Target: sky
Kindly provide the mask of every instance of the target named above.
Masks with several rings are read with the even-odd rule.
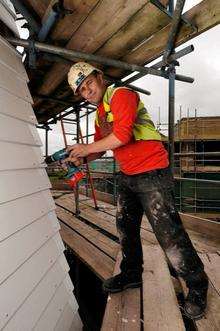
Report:
[[[196,50],[180,59],[179,58],[180,67],[177,67],[177,73],[192,77],[196,80],[192,84],[180,82],[176,82],[175,89],[175,119],[178,120],[180,115],[180,106],[182,109],[182,117],[191,116],[195,116],[195,108],[197,116],[220,116],[220,51],[220,25],[218,25],[179,47],[178,50],[192,44]],[[149,75],[140,79],[133,84],[139,87],[149,90],[152,94],[148,96],[142,94],[141,97],[155,124],[168,122],[168,80],[155,76]],[[49,132],[49,155],[59,149],[64,147],[64,144],[60,128],[60,122],[56,125],[51,125],[52,131]],[[184,12],[193,6],[201,2],[201,0],[186,0]],[[94,132],[94,116],[89,115],[90,123],[89,122],[90,133]],[[44,153],[45,130],[38,130],[43,144],[42,149]],[[21,36],[27,39],[27,31],[21,28]],[[74,128],[66,125],[66,131],[70,132],[74,132]],[[85,132],[85,120],[81,120],[82,131]],[[68,136],[68,144],[73,144],[72,137]],[[159,107],[160,109],[160,117],[159,114]]]

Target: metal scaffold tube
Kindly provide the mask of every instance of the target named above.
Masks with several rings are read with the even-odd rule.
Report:
[[[185,0],[177,0],[174,12],[173,11],[173,0],[170,0],[169,5],[169,9],[171,14],[173,14],[170,31],[169,34],[167,44],[164,52],[163,59],[164,63],[167,63],[167,60],[171,54],[174,48],[176,38],[180,22],[181,18],[182,11],[185,3]]]
[[[168,71],[169,73],[169,91],[168,114],[168,120],[169,124],[168,129],[168,145],[170,165],[171,170],[173,171],[174,163],[174,134],[175,112],[175,78],[176,74],[175,65],[177,65],[176,61],[170,62],[169,58],[171,54],[174,50],[175,42],[178,31],[179,25],[181,18],[182,11],[186,0],[177,0],[176,6],[174,11],[174,5],[173,0],[169,0],[169,10],[173,18],[172,19],[171,26],[166,47],[164,53],[162,61],[164,68],[168,63],[169,67]]]
[[[169,121],[168,130],[168,139],[169,137],[168,144],[169,156],[170,166],[171,170],[173,170],[174,162],[174,131],[175,111],[175,67],[174,65],[170,65],[169,72],[170,70],[169,77],[169,96],[168,117]]]
[[[66,57],[73,59],[71,60],[81,59],[98,63],[103,65],[110,66],[133,72],[137,71],[142,73],[149,74],[165,78],[165,79],[169,79],[168,73],[164,71],[152,68],[144,67],[134,64],[130,64],[125,62],[104,57],[92,54],[88,54],[83,52],[75,51],[47,44],[36,42],[34,44],[35,49],[45,52],[60,55]],[[27,40],[8,37],[7,41],[16,46],[21,46],[25,48],[29,48],[30,42]],[[176,75],[175,78],[177,80],[189,83],[193,83],[194,79],[190,77],[181,75]]]
[[[175,53],[170,55],[169,60],[171,62],[180,58],[194,51],[194,47],[195,46],[192,45],[188,46]],[[129,84],[141,78],[147,74],[139,73],[129,78],[124,80],[123,82],[127,84]],[[163,65],[163,61],[159,61],[159,62],[153,65],[152,68],[158,69],[162,67]]]
[[[80,212],[79,203],[79,183],[77,183],[75,189],[75,212],[76,216],[79,216]],[[76,142],[79,143],[80,131],[80,123],[79,110],[80,112],[79,107],[76,112],[76,124],[77,122],[76,131]]]

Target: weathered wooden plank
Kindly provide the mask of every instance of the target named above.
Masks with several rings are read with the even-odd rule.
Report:
[[[208,331],[206,330],[218,331],[220,328],[220,320],[219,316],[220,306],[220,299],[219,295],[214,288],[212,284],[209,285],[208,294],[208,304],[206,313],[204,318],[195,322],[198,331]]]
[[[32,108],[31,104],[29,102],[25,101],[21,98],[15,96],[8,91],[1,88],[0,89],[0,113],[13,117],[32,124],[37,124],[37,120]]]
[[[14,314],[18,308],[22,305],[25,300],[41,280],[58,258],[64,248],[64,245],[62,250],[57,250],[58,246],[56,242],[60,240],[62,242],[59,234],[58,233],[48,241],[29,259],[10,277],[0,286],[0,324],[1,330],[4,326]],[[9,300],[5,300],[5,298],[10,298]],[[24,279],[26,280],[24,283]]]
[[[183,218],[185,224],[185,228],[187,228],[188,217],[189,215],[189,227],[196,230],[198,228],[201,233],[187,229],[187,231],[197,251],[202,252],[215,252],[219,250],[220,244],[219,236],[210,235],[205,233],[206,231],[206,227],[198,227],[199,219],[187,214],[183,214],[182,218]],[[117,232],[115,226],[115,216],[114,216],[116,209],[113,205],[107,203],[99,202],[99,206],[101,204],[103,209],[107,209],[107,211],[113,215],[109,215],[104,212],[100,211],[95,211],[92,207],[94,202],[90,199],[85,202],[80,202],[80,210],[82,207],[82,213],[81,215],[85,218],[107,230],[114,231],[109,233],[117,235]],[[151,226],[145,215],[143,216],[142,225],[141,236],[143,240],[144,239],[143,243],[147,242],[149,243],[156,244],[158,243],[154,234]],[[62,205],[66,208],[74,212],[74,198],[72,194],[67,195],[57,199],[58,203]],[[211,224],[207,223],[207,229],[210,225],[210,234],[212,231]],[[202,221],[209,222],[208,220],[201,219],[201,223]],[[83,197],[81,194],[81,198],[83,201]],[[193,225],[195,220],[195,226]],[[105,228],[105,224],[108,226]]]
[[[104,235],[98,231],[92,228],[75,217],[70,213],[67,211],[63,209],[58,207],[56,210],[57,217],[63,222],[68,225],[74,230],[95,245],[104,252],[110,256],[115,260],[119,249],[119,245],[111,239]]]
[[[220,2],[213,0],[204,0],[197,5],[192,8],[184,14],[187,19],[195,24],[198,28],[198,32],[192,32],[190,28],[183,25],[180,28],[175,45],[178,46],[208,30],[220,23]],[[129,54],[122,58],[122,60],[131,63],[141,64],[148,63],[160,56],[163,52],[165,48],[167,41],[168,35],[170,28],[170,24],[164,28],[153,35],[150,39],[143,43],[133,51]],[[123,74],[122,70],[114,69],[110,69],[106,72],[114,76],[119,76]]]
[[[0,242],[4,240],[8,237],[15,233],[36,220],[48,214],[48,212],[55,210],[55,205],[53,200],[50,194],[49,190],[46,190],[23,197],[21,199],[17,199],[0,205]]]
[[[42,314],[48,306],[50,302],[53,297],[57,292],[60,286],[64,286],[63,283],[64,279],[67,277],[67,273],[69,269],[65,259],[63,255],[62,255],[59,260],[55,263],[42,280],[27,299],[26,299],[24,303],[6,325],[4,330],[11,331],[18,331],[18,325],[20,330],[32,330],[38,321]]]
[[[66,9],[67,8],[73,11],[73,13],[69,15],[67,15],[57,23],[50,36],[54,40],[58,40],[67,41],[72,37],[75,32],[95,7],[98,4],[99,0],[87,0],[83,1],[79,0],[71,1],[73,0],[66,0],[64,4]]]
[[[42,18],[43,17],[48,6],[51,0],[40,0],[42,1],[36,0],[26,0],[25,2],[31,7],[32,7],[37,14],[38,16]]]
[[[149,0],[120,0],[112,2],[111,0],[101,0],[87,18],[74,34],[65,47],[69,49],[80,50],[86,52],[93,53],[120,28],[124,25],[129,18],[145,4]],[[56,63],[46,75],[43,83],[37,93],[49,95],[64,79],[70,67],[69,65],[60,64]],[[109,19],[111,20],[111,24],[109,24]]]
[[[114,294],[109,294],[106,308],[103,320],[101,331],[120,331],[124,330],[129,331],[139,331],[141,323],[140,319],[141,311],[141,300],[140,289],[138,288],[136,289],[128,289],[122,292]],[[119,266],[121,261],[121,254],[119,254],[115,265],[114,271],[114,275],[119,274],[120,270]]]
[[[116,228],[115,217],[99,211],[97,211],[91,208],[85,208],[85,205],[82,210],[80,215],[92,223],[96,225],[110,233],[118,237],[117,229]],[[75,212],[74,203],[74,201],[72,201],[70,196],[66,197],[66,198],[62,197],[56,200],[56,204],[64,207],[73,212]],[[149,243],[155,244],[158,242],[157,241],[154,234],[150,231],[146,231],[145,229],[141,229],[141,238],[145,241]]]
[[[219,274],[219,255],[218,257],[213,254],[200,254],[200,258],[201,258],[204,264],[206,273],[207,273],[209,280],[209,285],[207,301],[207,307],[204,318],[194,322],[198,331],[204,331],[208,330],[217,331],[220,329],[220,318],[219,314],[220,308],[220,294],[219,279],[220,281]],[[187,295],[188,291],[185,284],[182,279],[180,279],[185,296]]]
[[[219,5],[213,0],[204,0],[202,3],[189,10],[186,16],[189,20],[194,20],[196,25],[198,26],[198,32],[192,32],[190,28],[184,25],[181,30],[177,39],[177,45],[181,44],[219,23],[220,18],[219,11]],[[154,34],[154,36],[144,43],[141,44],[140,47],[136,47],[134,51],[124,57],[123,60],[132,63],[142,64],[146,62],[149,62],[161,55],[166,45],[168,33],[170,29],[169,23],[165,28]],[[61,83],[68,71],[68,66],[66,67],[61,64],[56,64],[47,74],[44,82],[39,91],[42,93],[49,94]],[[90,38],[93,33],[94,37],[89,42],[86,38],[82,38],[82,34],[80,33],[80,29],[76,32],[79,36],[79,41],[76,35],[74,35],[74,43],[70,45],[70,48],[83,50],[89,52],[94,52],[96,49],[89,47],[89,46],[95,37],[98,37],[91,27],[87,27],[90,32]],[[110,69],[105,72],[117,76],[122,75],[122,71],[117,69]],[[85,28],[84,23],[81,28]],[[214,11],[215,15],[211,15]],[[86,46],[88,43],[88,49]]]
[[[105,279],[109,278],[112,274],[114,266],[114,261],[81,236],[77,234],[72,230],[63,224],[61,224],[61,229],[60,233],[63,240],[74,252],[80,259],[84,261],[84,263],[88,265],[101,279]]]
[[[205,235],[200,234],[196,232],[189,230],[187,230],[187,232],[196,250],[201,253],[215,252],[219,250],[220,248],[220,244],[219,239],[212,238]]]
[[[201,216],[196,216],[189,214],[179,212],[180,216],[184,226],[187,230],[191,230],[215,239],[220,237],[220,223],[211,220],[206,218],[203,218],[201,213]],[[101,211],[107,211],[107,213],[112,215],[113,216],[117,215],[116,214],[116,207],[111,204],[101,201],[99,201],[98,204],[102,215],[106,215],[107,214]],[[144,214],[141,227],[149,231],[153,231],[151,226],[146,216]],[[84,203],[83,200],[80,204],[80,209],[82,208],[84,209],[89,206],[93,208],[94,204],[93,200],[88,198]],[[74,196],[70,194],[70,195],[66,198],[73,201],[74,200]],[[86,197],[84,195],[80,195],[80,200],[82,200]]]
[[[209,277],[209,279],[213,285],[213,286],[219,294],[219,301],[220,299],[220,257],[219,252],[215,253],[200,254],[200,258],[201,258],[205,266],[205,269]]]
[[[220,308],[220,275],[219,271],[220,261],[220,256],[217,254],[199,254],[204,264],[210,282],[209,284],[208,297],[208,301],[207,310],[204,318],[196,322],[196,324],[198,331],[204,331],[209,329],[210,330],[216,331],[220,329],[220,318],[219,314]]]
[[[115,225],[116,224],[113,224],[112,220],[106,219],[101,216],[99,211],[99,213],[95,212],[93,215],[93,211],[88,209],[89,208],[84,209],[80,209],[81,211],[80,215],[86,219],[87,219],[92,223],[99,226],[110,233],[116,236],[117,236],[117,231]],[[56,200],[56,204],[64,207],[73,212],[75,212],[75,208],[73,202],[70,200],[64,199],[63,198],[61,202],[60,198]]]
[[[155,33],[160,30],[168,24],[171,20],[169,16],[164,13],[160,11],[151,3],[147,3],[146,5],[142,7],[139,11],[128,20],[125,25],[106,42],[97,52],[98,55],[101,55],[114,58],[119,58],[124,56],[131,51],[141,43]],[[166,0],[161,1],[161,3],[166,6],[169,2]]]
[[[200,252],[215,252],[220,249],[220,234],[219,236],[220,224],[217,222],[211,221],[203,218],[199,218],[195,216],[187,214],[180,213],[180,216],[187,231],[196,249]],[[142,231],[141,233],[143,238],[152,243],[157,243],[153,234],[152,228],[145,214],[143,218],[141,227]],[[113,205],[102,202],[98,202],[102,204],[102,208],[107,209],[108,213],[111,212],[112,216],[115,215],[116,209]],[[93,207],[93,202],[90,198],[90,200],[86,201],[86,204]],[[69,195],[67,199],[71,200],[71,195]],[[101,215],[106,215],[106,213],[101,213]],[[88,208],[84,211],[87,212]],[[81,203],[81,205],[86,205]]]
[[[180,216],[182,221],[184,225],[187,229],[195,231],[199,233],[204,234],[210,237],[219,238],[220,238],[220,223],[202,218],[187,214],[183,213],[180,213]]]
[[[143,246],[144,260],[143,285],[143,301],[144,323],[144,330],[164,330],[170,331],[185,330],[184,325],[178,305],[177,300],[170,275],[164,256],[160,248],[155,246],[151,247],[147,247]]]

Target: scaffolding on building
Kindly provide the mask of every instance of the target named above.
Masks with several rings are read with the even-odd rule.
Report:
[[[45,57],[51,56],[54,62],[70,63],[73,60],[80,59],[133,72],[139,72],[130,78],[126,78],[120,81],[109,76],[105,75],[109,85],[114,84],[118,86],[127,86],[132,88],[139,92],[149,95],[149,91],[137,87],[131,84],[141,77],[149,74],[163,77],[168,80],[169,87],[168,104],[168,121],[167,126],[168,136],[167,145],[169,153],[170,166],[174,173],[175,163],[179,161],[179,176],[175,177],[180,183],[180,196],[178,197],[180,210],[182,209],[182,203],[181,186],[183,182],[188,181],[196,183],[208,183],[208,180],[198,179],[194,170],[194,178],[183,178],[183,164],[189,156],[189,149],[182,151],[182,141],[179,137],[179,153],[174,151],[175,139],[175,80],[191,83],[195,80],[193,78],[176,74],[176,66],[179,64],[177,60],[193,51],[194,47],[191,45],[175,53],[175,44],[180,24],[187,26],[193,33],[197,33],[198,28],[183,16],[182,13],[185,2],[184,0],[178,0],[175,7],[173,0],[169,0],[167,7],[163,6],[158,0],[151,0],[151,3],[158,9],[172,19],[169,30],[166,46],[163,52],[162,60],[150,67],[142,66],[136,64],[132,64],[98,55],[91,54],[46,44],[45,41],[56,21],[62,15],[67,13],[63,7],[52,7],[51,14],[41,27],[37,23],[33,17],[21,1],[13,0],[12,2],[16,8],[28,22],[30,30],[38,36],[36,40],[25,40],[8,37],[9,42],[16,46],[22,46],[27,49],[29,61],[29,66],[34,66],[36,61],[37,53],[39,51],[43,52]],[[74,132],[68,132],[69,135],[73,136],[76,142],[82,142],[84,138],[88,144],[94,134],[89,129],[89,119],[96,110],[94,106],[80,100],[73,105],[72,102],[44,95],[36,95],[42,100],[50,100],[61,104],[67,108],[67,109],[54,116],[38,127],[45,129],[45,154],[48,155],[48,136],[50,129],[50,124],[60,121],[63,129],[65,124],[74,126]],[[113,197],[114,203],[116,202],[117,190],[117,167],[114,159],[108,156],[107,161],[112,160],[113,173],[93,170],[91,173],[101,176],[112,185]],[[86,194],[88,197],[89,191],[88,184],[92,185],[92,182],[88,165],[85,173],[87,173],[86,186]],[[81,136],[80,121],[86,117],[86,133]],[[195,148],[193,156],[193,169],[197,171],[198,155]],[[79,196],[77,187],[76,192],[76,214],[79,214]],[[98,208],[94,192],[93,195],[95,209]],[[220,183],[216,180],[209,182],[216,186]],[[196,211],[196,196],[194,196],[193,206]],[[160,129],[163,124],[159,121],[156,128]],[[110,174],[112,175],[112,179],[105,179]],[[204,151],[198,153],[204,157]],[[179,123],[181,123],[181,109]],[[187,114],[187,122],[190,118]],[[65,139],[65,146],[68,144]],[[178,161],[174,159],[178,156]]]

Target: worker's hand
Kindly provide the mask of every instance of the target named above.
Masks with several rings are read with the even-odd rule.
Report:
[[[73,162],[72,160],[75,160],[75,158],[85,157],[90,154],[89,149],[89,145],[87,144],[74,144],[76,145],[69,146],[67,149],[68,153],[69,151],[69,156],[66,160]]]
[[[76,167],[77,165],[77,167],[82,165],[84,160],[82,159],[84,158],[71,157],[71,158],[69,157],[61,161],[62,165],[63,168],[63,166],[66,167],[66,164],[69,162],[73,163]]]

